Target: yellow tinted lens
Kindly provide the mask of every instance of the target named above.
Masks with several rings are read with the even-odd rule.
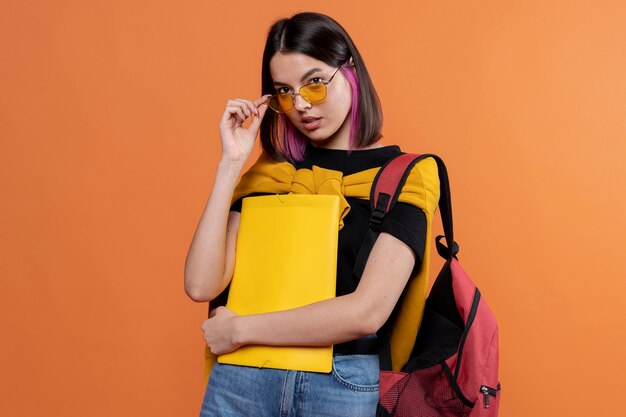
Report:
[[[274,96],[268,100],[268,104],[270,108],[271,108],[275,111],[280,113],[282,111],[278,97]]]
[[[316,103],[321,101],[325,99],[326,95],[326,87],[324,83],[318,82],[319,83],[314,83],[304,86],[300,89],[300,93],[302,97],[310,103]]]
[[[277,104],[279,109],[279,112],[286,112],[290,111],[293,107],[293,100],[290,94],[278,94],[275,98]]]

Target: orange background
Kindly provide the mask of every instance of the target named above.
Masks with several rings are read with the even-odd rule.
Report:
[[[206,314],[206,304],[194,304],[183,293],[183,267],[188,246],[209,193],[220,152],[218,122],[228,98],[260,96],[260,59],[267,29],[275,19],[308,9],[328,13],[344,25],[361,51],[384,105],[384,144],[398,143],[406,151],[439,153],[446,161],[451,175],[457,239],[461,245],[460,257],[500,320],[502,417],[619,415],[625,367],[625,275],[620,266],[625,235],[626,77],[626,8],[623,1],[396,1],[312,2],[108,1],[3,1],[0,5],[0,257],[0,416],[197,416],[202,395],[203,344],[199,327]]]

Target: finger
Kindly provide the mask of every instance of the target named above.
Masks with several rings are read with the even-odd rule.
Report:
[[[227,102],[227,105],[240,105],[247,104],[245,103],[250,101],[248,100],[237,98],[233,99],[229,99]]]
[[[231,119],[234,115],[236,120],[237,119],[235,115],[238,115],[242,121],[246,118],[243,114],[243,113],[239,107],[235,106],[227,106],[223,114],[221,119],[221,123],[224,124],[230,123]]]
[[[225,119],[227,120],[234,115],[238,115],[241,120],[241,122],[245,121],[247,117],[240,106],[227,106],[227,112],[231,115]]]
[[[222,121],[225,122],[230,118],[232,114],[236,112],[236,109],[240,109],[240,112],[237,112],[241,117],[244,122],[248,115],[249,117],[252,113],[248,111],[247,106],[245,102],[239,101],[241,99],[237,99],[233,100],[228,100],[226,107],[225,113],[223,114]],[[246,115],[245,112],[249,112]]]
[[[249,115],[254,114],[258,114],[257,113],[256,107],[253,102],[249,100],[239,99],[234,99],[237,101],[241,102],[249,112],[248,116]]]
[[[260,97],[254,102],[257,107],[261,104],[262,104],[267,101],[268,98],[272,96],[272,94],[264,94],[264,95]]]
[[[250,116],[251,113],[247,103],[243,101],[235,100],[231,106],[238,108],[246,115],[246,117]]]
[[[269,106],[266,104],[261,104],[258,108],[259,113],[258,116],[253,118],[251,123],[250,124],[249,128],[252,132],[258,130],[265,114]]]
[[[266,102],[269,97],[271,97],[271,94],[266,94],[262,96],[259,99],[255,100],[254,104],[258,111],[258,107],[259,107]]]

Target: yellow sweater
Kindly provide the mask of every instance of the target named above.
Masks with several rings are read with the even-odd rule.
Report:
[[[427,220],[427,235],[421,267],[410,280],[400,301],[401,305],[392,329],[391,340],[392,361],[394,370],[399,370],[408,361],[422,317],[428,284],[432,220],[439,201],[439,181],[437,164],[433,158],[425,158],[417,163],[412,169],[397,201],[411,204],[423,210]],[[258,160],[242,177],[234,192],[232,202],[253,193],[300,194],[334,194],[340,196],[341,204],[339,228],[343,228],[343,218],[348,214],[350,207],[344,196],[368,200],[373,181],[380,168],[374,168],[344,176],[342,172],[314,166],[310,169],[297,169],[289,162],[277,162],[263,152]],[[206,361],[205,375],[207,379],[215,359],[207,347],[205,351]]]

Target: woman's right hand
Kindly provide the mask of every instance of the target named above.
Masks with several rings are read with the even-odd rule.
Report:
[[[245,162],[250,154],[252,150],[263,117],[269,105],[264,103],[271,94],[267,94],[253,102],[249,100],[241,99],[234,99],[228,101],[224,112],[220,122],[220,132],[222,147],[222,159],[232,162]],[[244,122],[248,117],[253,117],[247,129],[242,126]]]

